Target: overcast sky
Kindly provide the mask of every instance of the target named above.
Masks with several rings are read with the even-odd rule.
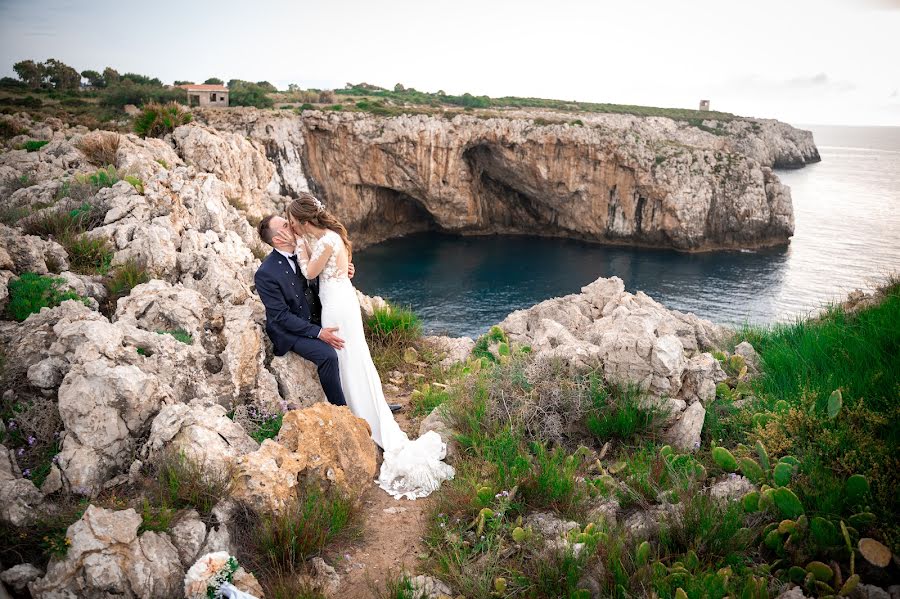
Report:
[[[391,88],[397,82],[425,91],[524,96],[673,107],[696,107],[700,98],[711,99],[712,108],[749,116],[776,118],[795,124],[847,124],[900,125],[900,0],[620,0],[616,2],[560,0],[389,0],[294,1],[264,0],[159,0],[136,2],[125,0],[0,0],[0,75],[13,75],[12,64],[19,60],[57,58],[79,70],[113,68],[159,77],[167,83],[177,79],[201,81],[209,77],[267,80],[282,88],[293,82],[305,87],[342,87],[347,82],[367,82]]]

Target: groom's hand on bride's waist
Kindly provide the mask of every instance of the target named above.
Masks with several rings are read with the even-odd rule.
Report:
[[[352,279],[354,276],[355,272],[355,268],[354,263],[350,262],[347,269],[348,273],[348,278]]]
[[[344,343],[343,339],[335,334],[339,327],[328,327],[326,328],[322,328],[319,333],[318,338],[334,348],[338,350],[343,349]]]

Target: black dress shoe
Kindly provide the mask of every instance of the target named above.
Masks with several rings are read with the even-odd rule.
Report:
[[[388,404],[390,409],[392,413],[396,413],[402,409],[402,405],[400,404]]]

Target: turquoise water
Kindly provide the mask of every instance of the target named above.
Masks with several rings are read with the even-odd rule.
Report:
[[[355,252],[356,286],[367,294],[381,296],[411,308],[422,317],[427,332],[477,336],[515,310],[530,306],[548,298],[568,294],[601,276],[619,276],[629,291],[643,291],[670,308],[692,312],[721,324],[767,323],[807,314],[857,288],[867,288],[900,269],[900,128],[803,127],[813,131],[823,161],[796,171],[779,171],[780,179],[791,188],[796,220],[795,235],[789,247],[761,251],[684,254],[670,251],[602,246],[570,240],[504,236],[462,237],[429,233],[395,239]]]

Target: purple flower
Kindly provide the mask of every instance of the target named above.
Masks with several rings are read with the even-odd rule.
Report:
[[[15,430],[17,427],[15,420],[10,420],[8,423],[8,428],[11,430]]]
[[[700,440],[698,440],[694,442],[693,446],[695,449],[699,449],[701,444]]]
[[[16,452],[16,455],[20,457],[24,455],[24,448],[18,448]]]
[[[86,487],[79,487],[75,489],[75,493],[77,494],[86,496],[90,494],[90,489]]]
[[[496,494],[495,497],[496,499],[504,498],[509,496],[509,492],[505,490]]]
[[[27,439],[27,442],[29,446],[33,446],[35,444],[36,440],[36,438],[35,437],[30,435]]]
[[[23,474],[23,477],[28,478],[30,477],[31,473],[30,469],[25,469],[22,474]]]
[[[59,462],[60,457],[59,454],[57,454],[53,456],[52,460],[54,464],[58,464]]]

